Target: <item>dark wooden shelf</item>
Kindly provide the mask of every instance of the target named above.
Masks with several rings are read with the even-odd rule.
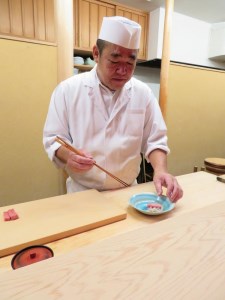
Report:
[[[86,65],[82,65],[74,64],[74,68],[76,68],[80,70],[81,71],[88,71],[92,69],[93,67],[94,66]]]
[[[137,65],[140,66],[146,67],[157,68],[161,68],[161,59],[153,59],[155,60],[145,61],[141,61],[137,62]]]

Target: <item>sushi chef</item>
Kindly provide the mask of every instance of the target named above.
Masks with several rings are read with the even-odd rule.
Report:
[[[140,42],[141,28],[140,24],[123,17],[115,16],[113,17],[104,17],[98,38],[93,48],[93,57],[96,63],[91,71],[75,75],[60,83],[53,92],[44,128],[43,140],[44,146],[49,158],[57,167],[65,169],[68,175],[67,188],[68,193],[94,188],[100,191],[121,188],[123,185],[93,165],[94,162],[130,185],[134,185],[140,170],[141,152],[154,169],[154,182],[157,194],[161,195],[165,186],[167,195],[174,203],[182,197],[183,192],[176,178],[167,172],[167,157],[169,150],[167,143],[167,129],[157,101],[150,88],[144,83],[132,77],[136,64]],[[58,136],[82,152],[84,156],[77,155],[54,140]]]

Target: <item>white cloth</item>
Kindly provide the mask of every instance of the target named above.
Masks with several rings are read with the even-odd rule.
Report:
[[[108,115],[109,117],[113,109],[116,102],[118,96],[120,92],[120,90],[116,91],[111,91],[106,87],[101,84],[99,85],[100,89],[101,97],[102,97],[108,113]]]
[[[138,175],[140,170],[141,152],[147,157],[151,151],[157,148],[169,152],[167,144],[166,127],[157,101],[149,87],[140,81],[134,78],[127,82],[121,91],[110,115],[109,116],[101,95],[96,73],[96,66],[90,72],[82,73],[74,76],[64,81],[57,86],[52,95],[48,113],[44,129],[43,143],[50,159],[55,162],[58,167],[64,168],[65,166],[60,160],[55,157],[55,152],[61,145],[55,141],[55,136],[59,136],[76,148],[85,150],[91,154],[99,165],[129,184],[133,183]],[[70,176],[67,181],[67,192],[73,192],[93,188],[99,190],[103,190],[114,189],[122,187],[120,183],[116,181],[94,166],[90,171],[80,174],[67,171]]]

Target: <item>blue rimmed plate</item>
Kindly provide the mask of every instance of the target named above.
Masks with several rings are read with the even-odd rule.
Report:
[[[158,215],[166,213],[172,210],[175,206],[175,204],[170,201],[166,196],[158,196],[157,194],[153,193],[143,193],[139,194],[136,194],[131,197],[129,201],[129,203],[132,207],[141,212],[148,215]],[[162,206],[162,210],[159,212],[160,211],[154,212],[149,210],[148,205],[151,204],[159,204]]]

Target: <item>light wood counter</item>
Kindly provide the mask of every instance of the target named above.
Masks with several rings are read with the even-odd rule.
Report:
[[[202,172],[177,177],[184,189],[185,195],[172,212],[162,217],[151,217],[139,214],[130,208],[127,209],[128,219],[97,229],[66,239],[51,244],[57,253],[70,252],[14,271],[5,272],[0,282],[1,299],[51,299],[88,299],[97,300],[124,299],[191,300],[210,300],[214,299],[221,300],[225,299],[225,290],[224,286],[225,274],[225,184],[217,181],[215,175]],[[154,188],[151,183],[116,191],[104,193],[109,198],[116,198],[122,207],[127,207],[126,198],[137,192],[149,191]],[[78,248],[72,251],[73,245]],[[85,247],[79,247],[86,244],[90,244]],[[107,236],[111,238],[101,240]]]
[[[121,208],[127,210],[127,219],[102,227],[66,238],[47,244],[54,252],[55,257],[69,252],[77,248],[88,245],[100,240],[140,228],[146,225],[154,223],[188,213],[217,202],[225,201],[225,184],[216,180],[216,176],[205,172],[198,172],[184,175],[177,178],[184,190],[184,196],[176,205],[174,210],[165,215],[152,217],[141,214],[128,205],[129,198],[134,194],[145,192],[155,192],[154,186],[152,182],[138,185],[119,190],[103,192],[103,195],[110,200],[114,200]],[[0,259],[0,273],[9,270],[14,272],[11,268],[11,261],[13,254]]]

